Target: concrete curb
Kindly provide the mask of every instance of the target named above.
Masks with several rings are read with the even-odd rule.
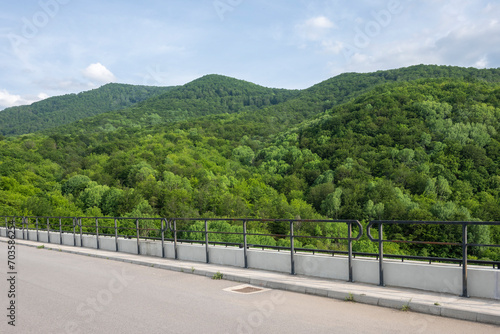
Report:
[[[179,264],[164,264],[154,263],[165,259],[147,256],[121,253],[122,257],[113,252],[84,248],[78,250],[66,249],[72,246],[63,246],[41,243],[37,243],[44,245],[43,249],[63,252],[78,255],[90,256],[102,259],[124,262],[139,265],[203,276],[212,278],[218,272],[223,272],[223,279],[272,289],[276,289],[354,302],[420,313],[500,326],[500,302],[498,314],[457,308],[446,304],[440,305],[436,303],[413,301],[412,298],[408,299],[385,296],[381,297],[374,294],[341,291],[337,289],[314,286],[314,282],[293,282],[289,279],[285,280],[252,278],[252,272],[265,272],[261,270],[246,269],[249,273],[243,275],[234,273],[224,274],[224,268],[230,271],[231,267],[214,265],[214,269],[210,268],[198,269],[194,267],[202,263],[196,262],[179,261]],[[18,244],[31,247],[39,247],[33,240],[28,243],[17,241]],[[93,253],[97,251],[106,253],[105,255]],[[131,259],[127,257],[140,257],[144,259]],[[6,242],[4,238],[0,238],[0,242]],[[304,276],[297,277],[306,278]]]

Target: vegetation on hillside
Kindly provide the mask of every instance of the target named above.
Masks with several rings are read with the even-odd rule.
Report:
[[[127,109],[103,114],[49,131],[4,139],[0,143],[0,212],[5,215],[20,215],[187,217],[325,218],[371,220],[375,219],[406,220],[500,220],[500,76],[497,70],[480,70],[427,66],[417,66],[412,68],[367,74],[348,74],[333,78],[304,91],[273,90],[222,76],[208,76]],[[393,226],[383,232],[392,239],[460,242],[460,231],[454,227],[416,225],[405,228]],[[451,246],[390,244],[387,249],[391,253],[440,256],[460,256],[460,249]],[[500,228],[478,226],[469,229],[469,239],[478,243],[500,243]],[[332,225],[304,224],[298,228],[305,233],[332,237],[345,236],[345,231]],[[302,246],[341,250],[344,246],[327,239],[302,240]],[[476,248],[470,250],[473,257],[500,260],[498,249]],[[372,244],[364,241],[355,243],[355,251],[374,251]],[[267,238],[264,242],[274,245],[286,245],[284,238]],[[269,225],[270,232],[287,234],[287,229],[279,225]],[[219,222],[217,227],[230,231],[238,227]],[[263,226],[251,226],[256,230],[263,230]]]
[[[35,132],[56,127],[64,124],[68,124],[84,118],[93,116],[115,110],[124,109],[145,100],[173,89],[175,87],[161,87],[139,86],[112,83],[90,91],[49,98],[26,106],[13,107],[0,111],[0,135],[6,136],[19,135]]]

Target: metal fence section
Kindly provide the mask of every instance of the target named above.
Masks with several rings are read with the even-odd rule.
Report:
[[[115,244],[115,251],[119,251],[119,238],[135,239],[137,243],[137,254],[141,254],[140,240],[153,240],[161,242],[162,257],[165,258],[165,241],[172,242],[174,251],[174,258],[178,260],[178,243],[204,244],[206,263],[210,263],[209,245],[229,246],[241,248],[244,261],[244,267],[248,268],[248,249],[253,248],[272,249],[279,251],[286,251],[290,253],[290,273],[295,275],[295,258],[297,252],[322,253],[333,255],[338,254],[347,255],[349,282],[353,282],[353,258],[359,256],[376,258],[379,263],[379,285],[384,286],[384,258],[437,262],[457,263],[462,266],[462,296],[467,297],[467,264],[492,265],[500,270],[500,261],[468,260],[468,247],[500,247],[498,244],[479,244],[467,242],[468,227],[475,225],[500,226],[500,222],[434,221],[399,221],[377,220],[368,223],[366,233],[369,240],[378,244],[378,253],[353,252],[353,242],[360,240],[363,235],[363,225],[357,220],[310,220],[288,219],[218,218],[168,218],[94,217],[42,217],[20,216],[1,216],[5,221],[5,228],[10,221],[21,231],[23,239],[30,239],[29,231],[36,231],[36,241],[40,241],[39,235],[40,231],[46,231],[49,244],[51,233],[59,233],[59,243],[63,244],[63,234],[73,234],[73,246],[77,246],[77,238],[79,238],[79,246],[83,247],[84,235],[95,236],[96,248],[100,248],[100,236],[113,237]],[[396,240],[384,239],[384,225],[453,225],[461,228],[461,240],[446,242],[418,240]],[[384,253],[384,242],[432,245],[445,245],[462,248],[462,258],[416,256],[388,254]],[[333,236],[309,235],[303,234],[304,226],[312,223],[346,227],[345,232]],[[297,240],[318,239],[344,242],[344,250],[322,249],[314,249],[303,247],[296,247]],[[272,245],[261,242],[255,242],[260,236],[282,241],[282,245]],[[225,221],[234,228],[229,231],[217,230],[211,227]],[[278,233],[260,233],[256,227],[265,227],[267,231],[279,230]],[[371,233],[374,226],[378,227],[378,237],[374,238]],[[234,236],[233,241],[221,241],[222,236]],[[353,228],[357,234],[353,237]]]
[[[379,251],[378,255],[379,263],[379,285],[384,287],[384,254],[383,247],[385,242],[416,244],[441,245],[458,246],[462,248],[462,259],[434,258],[413,256],[412,259],[421,260],[447,261],[452,260],[458,261],[462,267],[462,297],[468,297],[467,284],[467,263],[472,261],[468,260],[468,247],[500,247],[498,244],[476,244],[468,242],[468,236],[467,227],[473,225],[477,225],[500,226],[500,222],[481,222],[459,221],[398,221],[378,220],[369,222],[367,226],[367,235],[370,241],[378,243]],[[394,240],[384,239],[384,235],[383,228],[384,224],[397,225],[453,225],[461,227],[461,241],[453,242],[440,242],[432,241],[410,240]],[[473,261],[476,263],[483,264],[492,264],[500,269],[500,263],[493,261]],[[378,238],[374,238],[371,233],[371,230],[374,225],[378,226]]]
[[[248,258],[247,249],[251,247],[266,249],[286,250],[290,252],[291,275],[295,274],[295,253],[298,251],[311,251],[311,249],[299,248],[295,248],[295,240],[302,238],[340,240],[347,240],[347,250],[348,261],[349,281],[353,282],[352,261],[353,256],[352,247],[352,242],[360,239],[363,234],[363,228],[360,222],[356,220],[301,220],[279,219],[235,219],[213,218],[175,218],[170,220],[169,227],[173,234],[173,238],[175,254],[175,259],[178,259],[177,250],[177,242],[183,242],[200,243],[200,240],[179,239],[179,234],[188,233],[202,233],[204,238],[206,263],[209,263],[209,252],[208,245],[213,244],[237,246],[243,249],[244,263],[244,267],[248,269]],[[330,237],[323,236],[296,235],[294,226],[299,223],[301,224],[314,223],[323,223],[346,224],[347,230],[347,237],[340,236]],[[282,234],[253,233],[248,231],[248,224],[254,222],[269,224],[282,224],[286,225],[286,233]],[[253,244],[248,242],[248,236],[258,236],[289,239],[290,247],[280,246],[273,246],[262,244]],[[218,222],[216,221],[231,222],[234,224],[241,225],[241,232],[215,231],[209,230],[209,222]],[[238,235],[242,237],[242,241],[237,243],[231,242],[210,241],[210,234]],[[191,222],[194,221],[203,221],[203,230],[185,230],[178,227],[179,223]],[[358,233],[354,238],[352,235],[353,225],[357,227]]]

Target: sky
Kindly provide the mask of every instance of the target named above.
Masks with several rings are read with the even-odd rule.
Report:
[[[90,90],[111,82],[139,85],[166,86],[181,85],[207,74],[220,74],[274,88],[303,89],[345,72],[371,72],[420,64],[432,64],[482,68],[500,68],[500,3],[494,0],[142,0],[18,0],[3,2],[0,17],[0,110],[12,106],[27,104],[49,97]]]

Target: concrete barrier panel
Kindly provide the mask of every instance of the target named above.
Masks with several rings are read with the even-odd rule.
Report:
[[[30,229],[28,236],[29,237],[28,239],[32,241],[37,241],[37,231],[31,231]]]
[[[23,239],[23,230],[21,229],[15,229],[15,238],[18,239]]]
[[[347,257],[343,257],[337,256],[337,257],[321,255],[297,254],[295,256],[295,269],[297,274],[302,275],[343,280],[349,280],[348,269],[348,261]]]
[[[244,267],[244,250],[239,248],[229,247],[219,247],[215,246],[213,247],[209,247],[210,263],[233,266],[236,267]]]
[[[73,234],[63,233],[62,237],[63,243],[63,245],[74,246],[75,242],[75,239]]]
[[[174,244],[172,243],[165,243],[165,258],[171,259],[175,259],[175,253]]]
[[[158,242],[150,240],[140,240],[140,253],[143,255],[159,257],[162,257],[161,244],[161,242]]]
[[[95,236],[89,235],[83,235],[83,247],[96,249],[97,247],[97,241]],[[52,242],[52,239],[51,240]]]
[[[122,252],[132,254],[137,254],[137,241],[133,239],[125,239],[119,238],[118,241],[118,246],[119,252]]]
[[[100,249],[110,251],[116,251],[116,247],[115,238],[107,237],[99,237],[99,245]]]
[[[54,244],[60,244],[60,236],[59,232],[50,232],[50,242]]]
[[[357,258],[352,260],[353,270],[353,281],[358,282],[379,285],[379,271],[378,266],[379,264],[377,260],[373,259],[367,259]]]
[[[460,295],[462,290],[461,273],[461,267],[445,265],[432,265],[419,263],[384,261],[384,283],[389,286],[405,287]]]
[[[39,242],[48,242],[48,236],[47,232],[39,232]]]
[[[484,268],[468,268],[468,292],[470,296],[486,298],[491,298],[495,299],[500,300],[500,269]]]
[[[250,249],[247,251],[248,259],[248,264],[249,268],[259,269],[287,273],[291,273],[291,254],[288,252],[265,251]]]
[[[193,245],[179,244],[177,245],[178,253],[178,259],[181,260],[191,261],[198,262],[206,262],[206,258],[205,247],[204,245]]]

